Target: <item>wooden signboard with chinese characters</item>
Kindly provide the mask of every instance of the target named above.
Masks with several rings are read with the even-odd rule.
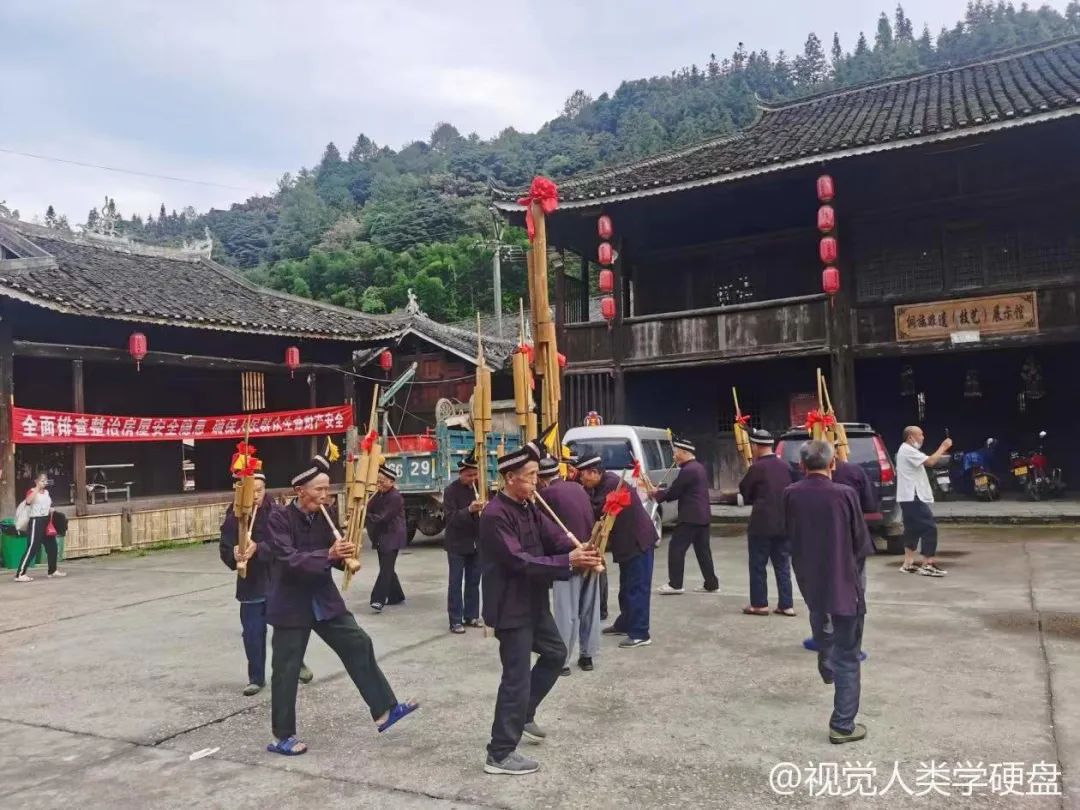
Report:
[[[1036,296],[1033,291],[1003,295],[895,306],[896,336],[898,341],[936,340],[948,338],[955,332],[977,332],[982,335],[1030,332],[1038,331],[1038,317]]]

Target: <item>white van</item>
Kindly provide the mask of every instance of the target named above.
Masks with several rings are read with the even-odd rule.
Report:
[[[625,480],[630,478],[635,460],[640,460],[642,468],[654,485],[660,487],[670,485],[677,474],[670,435],[666,429],[621,425],[604,425],[592,427],[575,427],[564,433],[563,444],[575,455],[582,458],[595,455],[601,457],[604,469],[622,475]],[[656,504],[639,488],[638,493],[653,520],[659,538],[662,532],[662,526],[676,523],[678,502]]]

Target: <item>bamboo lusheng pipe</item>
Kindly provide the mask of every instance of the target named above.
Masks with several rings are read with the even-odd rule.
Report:
[[[840,422],[834,411],[825,378],[822,375],[821,379],[822,391],[827,414],[832,415],[834,422],[832,429],[832,436],[833,442],[836,447],[837,456],[842,461],[846,462],[849,458],[849,444],[845,426]]]
[[[348,493],[350,505],[345,537],[354,545],[354,554],[344,561],[345,573],[343,581],[343,590],[348,588],[353,575],[361,569],[360,557],[368,502],[376,490],[378,470],[382,460],[382,450],[376,433],[372,444],[366,452],[361,445],[361,453],[356,462],[357,468],[353,478],[352,486]],[[371,408],[368,425],[371,431],[377,426],[379,385],[374,385]]]
[[[240,474],[234,487],[234,514],[238,527],[237,548],[240,556],[245,555],[251,543],[251,531],[254,519],[254,506],[255,494],[254,479],[252,475]],[[248,454],[250,423],[250,417],[245,421],[244,440],[244,455],[242,460],[246,469],[250,460]],[[247,572],[247,559],[238,559],[237,564],[237,573],[240,578],[246,578]],[[239,472],[243,473],[243,467]]]
[[[742,422],[742,415],[736,389],[733,385],[732,390],[736,416],[736,420],[733,427],[736,447],[747,467],[752,464],[752,455],[749,440],[749,436],[745,426]]]
[[[579,539],[573,534],[541,495],[539,492],[535,492],[534,497],[537,503],[539,503],[552,519],[573,543],[576,548],[583,545]]]
[[[487,368],[480,326],[480,316],[477,312],[477,363],[472,408],[472,426],[474,434],[474,454],[478,467],[477,487],[482,503],[486,503],[490,493],[490,484],[488,476],[489,453],[486,446],[492,423],[491,384],[491,371]]]

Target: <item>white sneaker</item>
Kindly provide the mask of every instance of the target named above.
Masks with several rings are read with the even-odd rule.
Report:
[[[62,578],[68,575],[64,572],[57,570],[52,573],[48,574],[48,578]]]
[[[673,588],[670,584],[666,583],[658,588],[657,593],[663,595],[677,595],[686,593],[684,588]]]
[[[14,577],[14,581],[19,582],[32,582],[33,578],[25,574]]]
[[[718,595],[720,591],[719,587],[712,590],[708,589],[703,586],[698,587],[694,588],[694,593],[705,594]]]

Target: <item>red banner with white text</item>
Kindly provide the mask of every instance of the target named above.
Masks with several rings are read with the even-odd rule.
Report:
[[[352,408],[349,404],[312,409],[241,415],[196,417],[160,416],[124,416],[72,413],[14,407],[12,413],[12,440],[18,444],[47,444],[148,441],[210,440],[244,438],[246,428],[251,439],[342,433],[353,425]]]

